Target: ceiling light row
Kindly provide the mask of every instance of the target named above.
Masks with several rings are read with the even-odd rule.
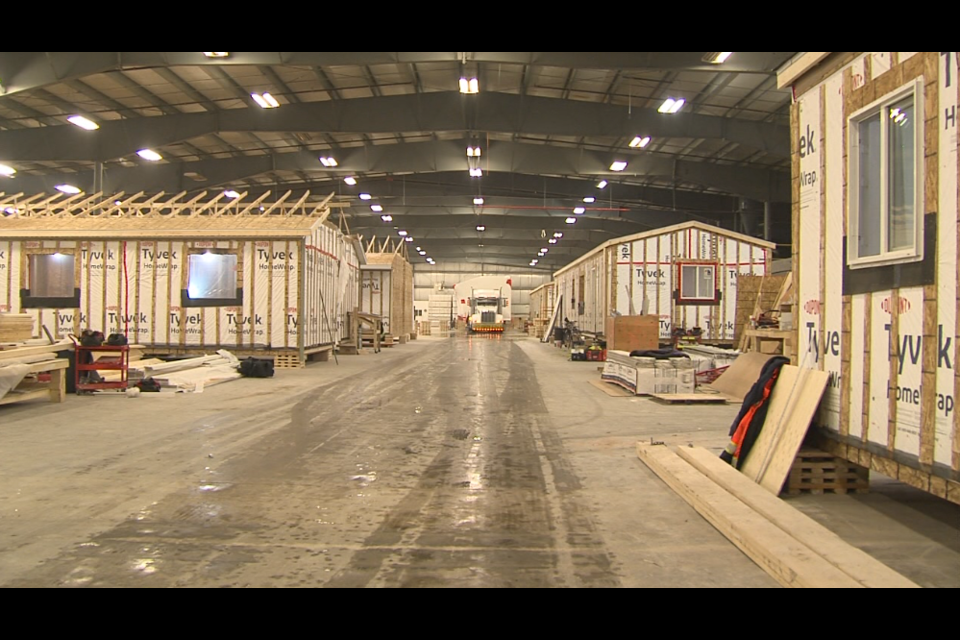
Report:
[[[263,109],[269,109],[276,108],[280,106],[279,102],[268,92],[265,92],[261,94],[255,93],[251,93],[251,96],[256,103]]]

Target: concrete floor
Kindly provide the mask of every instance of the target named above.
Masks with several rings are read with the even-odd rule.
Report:
[[[779,587],[776,582],[703,519],[636,457],[635,442],[653,440],[721,449],[738,405],[664,406],[645,398],[612,398],[589,383],[599,379],[596,362],[570,362],[561,351],[523,334],[498,336],[424,337],[371,355],[348,356],[296,370],[279,370],[272,379],[243,379],[210,387],[200,394],[69,396],[62,405],[39,402],[0,406],[0,587],[714,587]],[[960,587],[960,507],[875,474],[868,495],[795,496],[789,502],[924,587]]]

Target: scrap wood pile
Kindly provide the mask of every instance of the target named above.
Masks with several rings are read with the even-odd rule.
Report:
[[[67,367],[67,361],[58,357],[58,352],[73,349],[73,343],[68,340],[50,344],[50,340],[42,339],[29,339],[18,343],[0,345],[0,400],[16,388],[26,379],[31,379],[51,370]]]
[[[238,370],[241,361],[229,351],[220,350],[214,355],[206,355],[170,361],[152,358],[134,361],[129,364],[128,373],[129,386],[134,387],[144,380],[151,379],[164,388],[187,392],[202,392],[206,387],[243,377]],[[105,381],[120,380],[121,372],[111,371],[102,374]]]
[[[742,396],[743,405],[730,430],[730,442],[721,454],[703,447],[670,447],[660,443],[637,443],[637,456],[702,516],[781,585],[789,587],[917,587],[914,583],[845,541],[779,498],[802,445],[827,383],[827,374],[823,371],[799,368],[785,363],[786,359],[774,357],[759,365],[760,374],[753,386]]]

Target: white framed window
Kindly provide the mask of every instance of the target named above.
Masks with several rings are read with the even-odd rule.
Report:
[[[848,119],[849,153],[847,263],[852,269],[923,260],[922,224],[923,218],[923,84],[921,77],[851,115]]]
[[[678,296],[678,303],[691,302],[717,302],[717,283],[716,279],[717,265],[713,263],[706,264],[678,263],[678,270],[679,279]]]

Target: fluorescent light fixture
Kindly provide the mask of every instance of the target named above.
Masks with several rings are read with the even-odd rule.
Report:
[[[681,98],[679,99],[667,98],[664,102],[657,110],[661,113],[666,113],[670,114],[677,113],[684,104],[685,100]]]
[[[726,61],[732,54],[732,52],[712,52],[706,54],[703,58],[704,61],[714,64],[720,64]]]
[[[65,184],[61,184],[56,186],[55,188],[60,191],[67,194],[78,194],[82,190],[72,185]]]
[[[472,78],[461,77],[459,81],[459,89],[461,93],[468,94],[475,94],[479,92],[479,88],[478,79],[474,77]]]
[[[556,232],[552,235],[556,238],[561,238],[563,237],[563,233],[561,232]]]
[[[339,165],[336,159],[332,157],[320,157],[319,159],[323,165],[323,166],[328,167],[335,167]]]
[[[357,180],[353,177],[346,177],[345,179],[344,177],[344,182],[348,185],[353,186],[357,184]]]
[[[68,121],[86,130],[94,130],[99,129],[99,124],[81,115],[74,115],[67,118]]]
[[[235,199],[239,197],[241,195],[237,191],[230,189],[224,191],[224,195],[229,198]]]
[[[651,139],[649,136],[637,136],[627,145],[632,148],[643,148],[648,145]]]
[[[381,220],[385,222],[390,222],[393,220],[392,216],[388,214],[385,214],[381,216]]]
[[[4,212],[11,215],[19,213],[19,210],[13,207],[8,207],[4,209]]]
[[[591,196],[587,196],[583,198],[583,202],[588,203],[594,203],[596,199],[595,197]]]
[[[542,252],[538,252],[537,256],[538,255],[540,257],[544,256],[544,253]]]
[[[7,176],[11,176],[16,173],[16,169],[7,165],[0,164],[0,175]]]
[[[478,225],[477,224],[476,229],[478,232],[482,232],[485,231],[485,226],[483,225]]]
[[[162,156],[158,153],[152,150],[148,149],[142,149],[137,151],[137,154],[142,158],[149,161],[158,161],[162,159]]]
[[[609,183],[605,180],[601,180],[596,186],[597,186],[597,188],[601,189],[605,188],[608,184]]]
[[[362,200],[369,200],[373,197],[368,193],[360,193],[358,197]]]
[[[583,207],[577,207],[573,209],[573,213],[579,215],[583,214],[585,212],[585,208]]]
[[[427,252],[423,250],[419,250],[418,253],[419,255],[424,256],[426,253]]]
[[[114,204],[118,206],[121,205],[121,201],[120,200],[116,200],[115,199]]]
[[[399,230],[398,233],[399,236],[404,237],[402,236],[407,236],[407,231],[403,230]]]
[[[610,166],[610,171],[622,171],[627,167],[627,162],[623,161],[614,161]]]
[[[382,205],[376,204],[370,206],[371,210],[375,212],[381,212],[383,209]]]
[[[276,108],[280,106],[279,103],[270,93],[264,92],[263,94],[251,93],[251,96],[258,105],[265,109]]]
[[[481,147],[477,146],[476,147],[472,146],[467,146],[466,153],[467,157],[480,157],[482,153]]]
[[[555,238],[550,238],[547,242],[551,244],[555,244],[559,241]]]
[[[550,250],[547,248],[541,248],[541,252],[545,254]]]
[[[202,52],[206,57],[213,58],[223,58],[229,56],[229,52]]]
[[[473,203],[476,205],[481,205],[484,203],[484,199],[482,197],[478,197],[473,199]]]
[[[479,168],[471,168],[469,171],[470,176],[473,177],[481,177],[482,175],[482,170]]]
[[[405,242],[413,242],[414,240],[415,239],[411,236],[407,236],[406,238],[405,236]]]
[[[568,224],[573,224],[576,222],[576,218],[574,217],[568,217],[564,220]]]

